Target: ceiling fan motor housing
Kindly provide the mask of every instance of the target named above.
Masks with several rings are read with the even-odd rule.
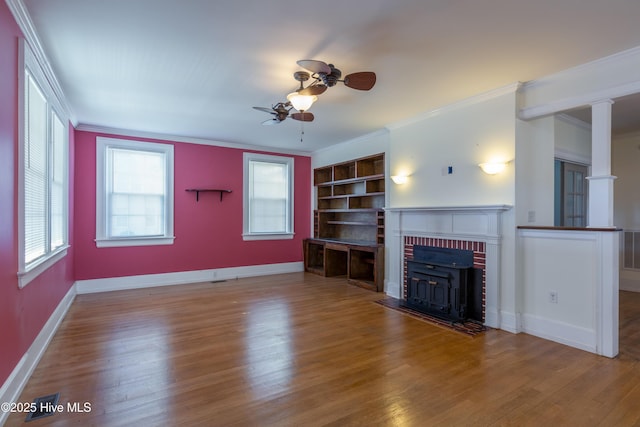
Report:
[[[328,64],[331,70],[332,71],[328,74],[320,73],[320,75],[321,79],[326,86],[331,87],[335,86],[338,81],[340,80],[341,76],[342,75],[340,70],[336,68],[333,64]]]

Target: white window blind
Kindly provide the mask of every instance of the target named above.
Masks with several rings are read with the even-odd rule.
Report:
[[[164,235],[164,205],[166,182],[164,164],[166,160],[164,153],[145,152],[110,147],[107,149],[109,182],[107,189],[109,202],[108,207],[107,233],[108,237],[143,236],[159,236]]]
[[[163,244],[171,244],[173,240],[173,145],[103,138],[97,138],[97,196],[96,241],[98,246],[121,246]]]
[[[18,282],[20,287],[24,286],[60,259],[66,255],[68,220],[67,196],[68,178],[67,144],[68,136],[67,120],[61,114],[63,110],[37,60],[25,42],[20,43],[20,112],[19,181],[19,251]]]
[[[271,239],[284,238],[293,238],[293,158],[260,155],[251,153],[245,153],[245,164],[244,231],[243,235],[246,240],[265,238]]]
[[[28,265],[47,253],[47,200],[48,196],[47,157],[47,119],[48,111],[46,98],[28,71],[26,75],[25,132],[24,187],[24,226],[25,230],[24,243],[25,247],[24,258],[25,264]]]
[[[66,128],[56,113],[52,111],[52,147],[50,197],[51,213],[51,251],[65,244],[66,228],[65,186],[66,166],[66,136],[65,138]]]

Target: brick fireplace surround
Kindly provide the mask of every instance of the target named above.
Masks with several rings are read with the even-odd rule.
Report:
[[[485,292],[486,274],[486,246],[485,242],[475,241],[446,239],[429,237],[405,236],[404,239],[403,274],[402,299],[406,299],[407,293],[407,260],[413,259],[413,249],[415,245],[452,249],[469,250],[473,251],[473,267],[482,270],[482,320],[484,323],[485,317],[485,310],[486,296]]]
[[[474,250],[474,267],[483,270],[482,312],[485,325],[496,328],[512,329],[501,324],[499,303],[500,283],[500,268],[502,229],[502,213],[512,208],[507,205],[493,205],[487,206],[437,207],[386,208],[386,224],[388,260],[388,278],[386,289],[388,295],[400,299],[406,297],[406,287],[405,283],[407,259],[412,257],[414,245],[434,246],[444,248]]]

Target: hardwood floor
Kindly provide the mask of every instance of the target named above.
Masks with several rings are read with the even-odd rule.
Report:
[[[621,321],[621,355],[613,360],[527,335],[492,330],[473,338],[431,325],[374,303],[381,295],[346,284],[345,280],[298,273],[285,275],[78,296],[22,394],[19,402],[30,402],[37,397],[59,392],[65,412],[28,423],[31,427],[79,425],[112,426],[430,426],[623,426],[640,424],[640,351],[627,350],[638,344],[639,327],[631,320]],[[621,314],[628,317],[640,312],[640,298],[621,296]],[[68,403],[90,403],[90,413],[72,413],[65,410]],[[23,425],[26,414],[11,414],[7,426]],[[634,300],[636,310],[626,305],[623,300]]]

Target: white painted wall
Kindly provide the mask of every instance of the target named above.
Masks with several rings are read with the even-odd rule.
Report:
[[[380,153],[387,153],[389,145],[389,131],[385,129],[370,134],[316,151],[312,153],[312,168],[316,168],[336,163],[344,162],[350,160]]]
[[[526,122],[518,120],[517,126],[518,132],[516,147],[516,225],[541,226],[552,226],[554,222],[554,127],[555,119],[551,116]]]
[[[638,183],[638,165],[640,165],[640,133],[614,136],[612,140],[612,174],[618,177],[614,183],[614,222],[616,226],[625,230],[640,230],[640,187]],[[628,270],[622,268],[620,274],[620,289],[640,292],[640,271]],[[619,259],[623,260],[621,252]]]
[[[615,194],[614,203],[614,219],[616,226],[624,229],[635,230],[640,230],[640,185],[638,185],[638,168],[640,164],[640,134],[636,133],[612,138],[612,174],[618,177],[614,183],[614,190]]]
[[[554,124],[555,157],[568,161],[589,165],[591,164],[591,154],[592,142],[591,125],[562,114],[555,117]]]
[[[439,111],[420,120],[401,126],[391,128],[390,143],[390,174],[406,173],[410,175],[408,183],[400,186],[392,185],[390,189],[390,207],[433,207],[438,206],[515,204],[515,175],[514,166],[516,129],[515,124],[516,98],[514,91],[477,102],[471,101]],[[507,168],[502,174],[491,176],[483,173],[478,164],[492,160],[509,161]],[[454,170],[452,174],[446,173],[449,166]]]
[[[549,230],[520,230],[518,240],[519,244],[520,276],[524,291],[523,296],[522,330],[527,333],[610,357],[618,353],[617,333],[613,340],[608,340],[612,331],[618,329],[617,286],[618,279],[617,254],[611,252],[618,244],[618,233],[613,231],[577,231],[553,229]],[[551,300],[551,291],[557,295],[556,303]],[[603,260],[606,262],[591,262],[591,260]],[[615,288],[609,293],[609,287]],[[610,300],[615,295],[615,301]]]
[[[521,107],[521,117],[528,119],[556,113],[562,111],[589,105],[594,102],[640,92],[640,81],[638,77],[638,69],[640,69],[640,46],[631,49],[530,82],[525,83],[522,88]]]

